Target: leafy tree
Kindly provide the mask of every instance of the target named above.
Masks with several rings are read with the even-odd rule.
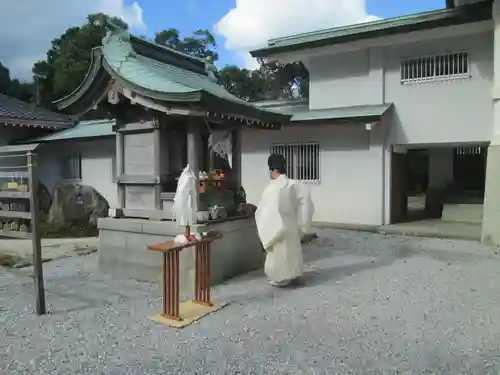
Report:
[[[253,101],[280,99],[286,100],[301,97],[308,97],[308,93],[309,77],[307,69],[300,63],[287,64],[285,65],[274,62],[270,63],[262,63],[260,68],[252,71],[234,66],[226,66],[219,71],[219,83],[228,91],[244,100]]]
[[[271,84],[271,91],[274,99],[291,99],[301,97],[308,97],[309,91],[309,73],[303,64],[299,62],[286,64],[282,64],[277,62],[273,62],[265,63],[261,62],[261,70],[264,70]]]
[[[10,73],[9,69],[0,63],[0,93],[2,93],[16,98],[26,102],[33,102],[36,100],[35,95],[35,87],[33,83],[22,83],[16,79],[11,79]]]
[[[6,94],[10,90],[11,80],[10,73],[9,69],[2,64],[0,62],[0,92]]]
[[[93,14],[88,16],[86,24],[69,28],[59,37],[52,41],[45,60],[36,62],[33,68],[33,73],[39,84],[38,88],[41,99],[41,104],[48,108],[52,106],[52,101],[65,96],[72,92],[83,80],[90,66],[92,49],[100,45],[106,31],[103,22],[97,22],[104,18],[127,30],[127,24],[117,18],[112,18],[102,14]],[[261,64],[259,69],[253,71],[232,66],[227,66],[221,69],[217,73],[220,84],[233,94],[245,100],[251,101],[271,99],[289,99],[297,96],[307,96],[308,76],[307,71],[301,63],[282,65],[275,63]],[[208,59],[215,63],[219,57],[215,38],[207,29],[199,29],[189,36],[181,38],[178,29],[171,28],[155,33],[154,42],[167,46],[197,57]],[[10,77],[0,65],[0,92],[4,86],[17,92],[16,96],[26,96],[26,87],[19,83],[11,82]],[[35,85],[31,84],[31,98],[35,92]]]
[[[174,28],[170,28],[156,33],[154,40],[155,43],[168,46],[182,52],[201,58],[208,58],[213,62],[217,61],[219,57],[215,47],[217,47],[215,37],[206,29],[200,29],[194,32],[193,35],[181,39],[178,30]]]
[[[253,71],[232,65],[223,68],[218,72],[219,84],[223,86],[227,91],[240,98],[249,101],[263,100],[266,98],[267,90],[267,82],[258,69]]]
[[[53,40],[45,60],[36,62],[33,68],[33,72],[35,79],[39,79],[42,102],[45,106],[50,107],[53,100],[60,98],[70,93],[77,88],[84,78],[90,66],[92,49],[100,45],[102,40],[106,33],[105,28],[102,23],[97,22],[103,17],[126,30],[129,26],[120,19],[115,17],[111,18],[103,14],[98,13],[87,16],[87,21],[84,25],[72,27],[66,30],[60,37]]]

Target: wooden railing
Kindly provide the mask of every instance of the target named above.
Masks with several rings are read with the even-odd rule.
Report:
[[[189,324],[207,314],[220,308],[226,304],[219,303],[215,304],[212,300],[211,293],[211,276],[210,245],[216,239],[212,237],[205,237],[200,240],[192,241],[185,243],[176,243],[173,240],[148,246],[148,250],[162,252],[163,270],[162,280],[163,294],[163,306],[162,313],[155,320],[176,327],[182,327]],[[194,299],[181,303],[179,298],[180,290],[180,252],[185,249],[194,248],[195,248],[195,282]],[[200,308],[192,308],[195,304]]]

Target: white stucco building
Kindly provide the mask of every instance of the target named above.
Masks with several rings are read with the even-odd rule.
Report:
[[[500,113],[496,105],[500,89],[500,24],[500,0],[479,0],[475,1],[447,1],[446,9],[269,40],[268,45],[251,53],[256,57],[283,62],[302,62],[310,73],[309,101],[259,103],[264,107],[293,115],[289,123],[274,131],[242,129],[241,181],[249,202],[257,204],[268,181],[267,158],[272,153],[281,153],[286,157],[289,177],[310,183],[315,209],[314,222],[365,225],[383,225],[407,220],[408,164],[414,150],[424,150],[428,160],[426,205],[431,208],[437,205],[440,217],[444,200],[447,215],[459,206],[458,215],[482,223],[483,242],[500,245],[500,200],[496,199],[500,189],[500,179],[496,177],[496,169],[500,167]],[[44,170],[42,180],[50,190],[58,180],[75,179],[95,188],[115,207],[117,200],[113,122],[91,121],[35,141],[48,144],[40,150]],[[443,197],[453,183],[459,184],[458,201],[447,201]],[[476,195],[469,197],[470,190]]]
[[[499,183],[494,176],[500,165],[500,153],[496,147],[500,118],[496,106],[500,83],[500,47],[500,36],[497,25],[500,21],[500,1],[448,1],[446,9],[297,35],[270,40],[266,46],[252,52],[253,56],[285,63],[301,61],[310,73],[309,104],[300,103],[285,110],[295,113],[290,124],[271,134],[246,129],[243,138],[242,181],[250,201],[257,203],[267,180],[266,159],[272,150],[285,150],[293,178],[310,180],[316,211],[314,220],[321,222],[380,225],[404,220],[406,208],[406,155],[413,149],[426,149],[429,157],[429,188],[445,189],[456,174],[457,154],[488,155],[488,175],[484,190],[484,172],[476,178],[483,181],[482,190],[486,192],[483,219],[483,240],[488,243],[500,244],[500,202],[495,198]]]
[[[56,184],[62,182],[75,182],[95,188],[107,201],[110,207],[116,207],[117,203],[116,171],[115,164],[115,134],[112,128],[116,121],[112,120],[92,120],[80,122],[73,127],[49,134],[30,139],[29,143],[40,143],[37,152],[39,156],[39,178],[51,193]]]

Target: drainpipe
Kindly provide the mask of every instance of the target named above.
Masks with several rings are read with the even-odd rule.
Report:
[[[390,178],[391,169],[387,170],[386,165],[387,157],[387,153],[386,149],[388,145],[386,144],[390,141],[389,137],[389,133],[388,124],[384,117],[380,120],[382,127],[383,131],[382,144],[382,200],[382,216],[381,214],[382,225],[388,223],[387,217],[386,206],[386,189],[391,187],[387,185],[386,180],[388,173]],[[385,64],[385,53],[383,53],[381,57],[381,92],[381,104],[386,104],[386,90],[385,71],[386,73]]]

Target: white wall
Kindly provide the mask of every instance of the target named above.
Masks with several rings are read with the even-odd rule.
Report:
[[[40,163],[39,174],[41,182],[45,184],[51,193],[56,183],[61,182],[60,160],[67,155],[71,155],[71,153],[80,153],[82,158],[81,169],[81,173],[82,177],[81,181],[82,185],[88,185],[94,187],[108,202],[111,207],[116,207],[117,201],[117,188],[112,179],[113,164],[115,155],[115,139],[112,137],[102,139],[97,139],[80,141],[52,142],[43,145],[39,152],[40,158]]]
[[[382,224],[384,215],[384,176],[382,139],[383,127],[375,128],[370,132],[365,130],[365,126],[360,124],[332,125],[305,125],[287,126],[278,131],[254,130],[244,130],[242,138],[242,185],[246,191],[249,203],[258,204],[262,193],[269,180],[267,162],[271,145],[304,142],[318,142],[320,146],[320,171],[321,183],[311,184],[313,201],[315,205],[314,221],[337,223],[368,224]]]
[[[388,119],[392,128],[392,143],[404,145],[412,144],[465,143],[486,142],[490,141],[492,130],[492,107],[491,96],[493,73],[493,31],[484,31],[478,32],[471,25],[472,34],[441,38],[442,29],[431,30],[425,34],[427,38],[410,43],[368,48],[334,54],[314,55],[304,58],[304,62],[310,73],[310,108],[315,109],[386,103],[394,103],[394,110]],[[467,51],[471,65],[471,78],[446,81],[401,85],[400,64],[402,59],[437,54],[451,53]]]
[[[113,165],[115,158],[115,139],[111,137],[112,138],[100,140],[98,142],[89,144],[82,147],[82,184],[93,186],[97,191],[105,197],[111,207],[117,207],[117,187],[112,175]]]
[[[392,119],[394,130],[393,142],[399,144],[487,142],[491,139],[493,119],[491,94],[493,74],[493,34],[489,32],[480,34],[410,44],[391,47],[386,50],[385,101],[395,103],[394,115]],[[461,51],[468,51],[471,66],[471,78],[406,85],[400,84],[400,62],[402,58],[413,57]]]
[[[382,85],[383,75],[383,56],[380,49],[366,50],[350,52],[341,54],[322,56],[317,56],[305,62],[310,74],[310,109],[317,109],[337,107],[344,107],[369,104],[383,104],[383,89]]]

